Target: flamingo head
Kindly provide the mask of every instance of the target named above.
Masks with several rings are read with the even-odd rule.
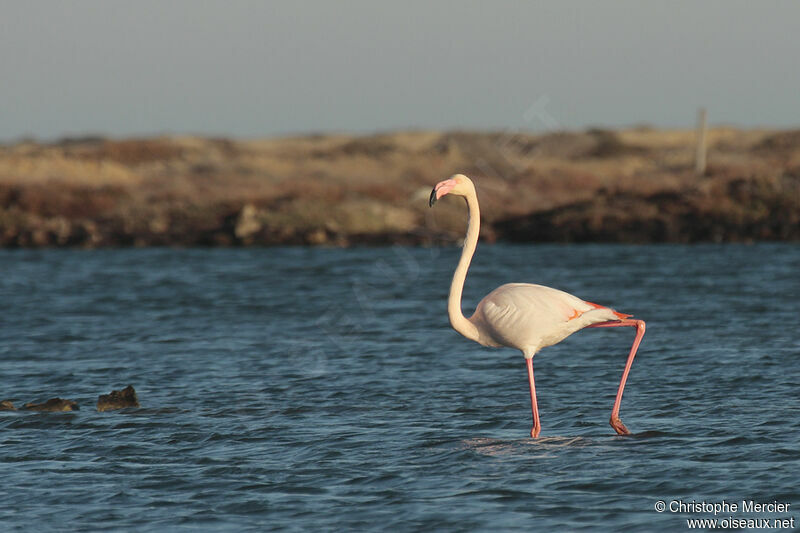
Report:
[[[460,196],[467,196],[470,192],[474,195],[475,191],[473,183],[468,177],[462,174],[456,174],[447,179],[436,184],[431,193],[429,201],[430,208],[442,197],[448,194],[452,194]]]

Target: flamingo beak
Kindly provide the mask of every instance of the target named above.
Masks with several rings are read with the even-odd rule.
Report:
[[[443,196],[451,192],[459,183],[454,179],[449,179],[438,183],[433,189],[429,201],[429,206],[432,207],[437,200]]]

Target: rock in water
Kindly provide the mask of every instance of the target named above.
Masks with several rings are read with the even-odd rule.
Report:
[[[2,400],[4,401],[0,401],[0,411],[5,410],[16,410],[15,406],[13,404],[10,400]]]
[[[131,407],[140,407],[136,393],[133,387],[130,385],[119,391],[113,390],[109,395],[102,395],[98,396],[97,409],[100,412],[111,410],[121,409]]]
[[[23,405],[23,409],[36,411],[51,412],[63,412],[80,410],[76,402],[59,398],[53,398],[46,401],[45,403],[37,404],[30,402]]]

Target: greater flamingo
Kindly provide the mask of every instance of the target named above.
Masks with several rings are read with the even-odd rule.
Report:
[[[448,314],[452,327],[463,336],[484,346],[498,347],[505,346],[521,350],[526,361],[529,384],[533,422],[531,437],[537,438],[541,430],[536,396],[532,361],[535,354],[542,348],[556,344],[577,331],[589,327],[636,327],[636,334],[620,382],[609,422],[618,435],[629,435],[629,431],[618,416],[624,387],[634,358],[645,331],[645,322],[601,305],[585,301],[563,291],[539,285],[520,283],[511,283],[500,286],[483,298],[470,318],[463,316],[461,305],[462,293],[466,275],[478,241],[480,222],[480,212],[475,187],[469,178],[461,174],[457,174],[436,184],[430,196],[429,205],[433,206],[436,201],[448,194],[465,197],[469,213],[468,225],[462,253],[452,280],[448,302]]]

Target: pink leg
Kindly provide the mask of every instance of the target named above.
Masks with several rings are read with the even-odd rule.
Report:
[[[619,417],[619,411],[624,387],[634,358],[637,352],[640,343],[645,332],[645,323],[643,320],[631,319],[624,319],[622,320],[605,322],[591,325],[586,327],[636,327],[637,332],[626,363],[624,371],[621,378],[610,420],[610,424],[619,435],[629,435],[630,432],[621,421]]]
[[[541,430],[536,396],[533,369],[532,358],[527,358],[526,360],[530,389],[531,404],[532,408],[533,422],[533,427],[531,431],[531,438],[537,438]]]

